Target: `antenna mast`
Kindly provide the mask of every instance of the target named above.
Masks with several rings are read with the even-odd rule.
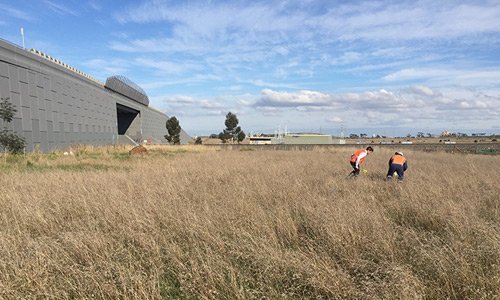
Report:
[[[22,41],[22,45],[23,49],[25,49],[25,45],[24,34],[24,30],[22,26],[20,30],[21,30]]]

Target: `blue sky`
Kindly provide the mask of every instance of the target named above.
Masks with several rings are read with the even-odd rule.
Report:
[[[160,0],[128,1],[68,0],[12,1],[0,0],[0,37],[21,46],[20,28],[24,27],[26,48],[36,48],[73,66],[103,81],[110,75],[123,75],[135,82],[148,93],[152,106],[179,119],[182,127],[191,135],[201,135],[220,132],[224,127],[225,114],[230,111],[237,115],[245,132],[272,132],[280,127],[295,131],[339,133],[342,125],[347,133],[365,132],[397,135],[421,131],[438,133],[444,130],[474,132],[500,133],[500,1],[272,1],[174,1]]]

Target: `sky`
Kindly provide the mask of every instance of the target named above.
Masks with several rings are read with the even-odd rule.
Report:
[[[0,0],[0,38],[22,46],[20,27],[24,29],[25,47],[38,49],[104,82],[108,76],[123,75],[135,82],[148,94],[151,106],[179,119],[181,127],[192,136],[222,132],[227,112],[235,113],[245,133],[272,133],[280,129],[295,132],[319,132],[337,135],[341,132],[393,135],[422,132],[439,133],[443,131],[500,133],[500,0],[470,1],[341,1],[331,0],[273,1],[255,1],[81,0]]]

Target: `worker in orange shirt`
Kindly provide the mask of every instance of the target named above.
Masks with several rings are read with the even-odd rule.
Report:
[[[398,181],[403,181],[404,177],[404,173],[407,169],[408,167],[407,160],[404,156],[402,152],[395,152],[395,154],[390,158],[389,163],[389,169],[387,175],[387,180],[391,180],[394,173],[396,172],[398,176]]]
[[[350,163],[354,170],[349,174],[350,177],[359,175],[360,171],[360,166],[363,162],[366,156],[374,151],[372,147],[368,146],[366,149],[362,149],[358,150],[353,154],[352,153]]]

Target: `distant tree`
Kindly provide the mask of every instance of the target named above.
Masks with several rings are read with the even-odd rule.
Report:
[[[25,146],[25,142],[24,139],[11,132],[7,128],[7,124],[13,121],[14,116],[17,111],[12,103],[8,101],[10,98],[0,98],[0,118],[3,120],[4,126],[3,130],[0,133],[0,146],[3,151],[7,151],[13,153],[22,153]]]
[[[202,138],[198,136],[195,140],[195,144],[197,145],[201,145],[203,141],[202,142]]]
[[[238,143],[242,142],[245,139],[246,135],[243,131],[240,131],[237,136]]]
[[[218,138],[220,139],[222,143],[226,143],[228,138],[229,137],[225,134],[223,133],[225,132],[222,132],[218,134]]]
[[[238,119],[236,115],[230,112],[226,115],[225,126],[227,127],[219,134],[219,138],[221,139],[223,143],[227,142],[229,140],[233,141],[235,140],[239,142],[241,141],[237,138],[240,136],[240,132],[242,132],[241,127],[237,125],[239,123]],[[243,137],[242,141],[244,139],[244,135]]]
[[[179,123],[179,122],[175,116],[173,116],[166,121],[166,128],[168,132],[168,134],[164,136],[170,144],[180,144],[180,139],[181,127]]]

